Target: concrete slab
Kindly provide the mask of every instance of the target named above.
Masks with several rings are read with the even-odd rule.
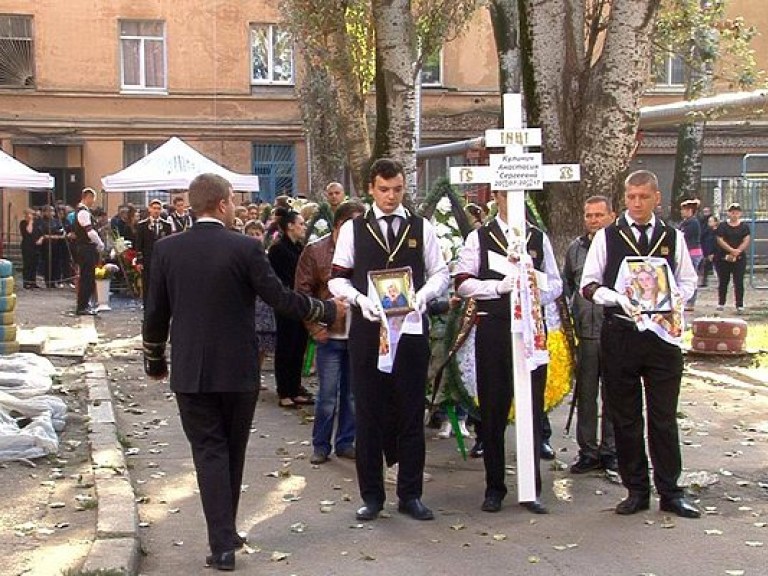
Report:
[[[116,423],[111,401],[98,400],[88,404],[88,414],[92,422],[97,423]]]
[[[86,574],[111,573],[120,573],[128,575],[137,573],[139,552],[139,546],[137,538],[113,538],[96,540],[91,548],[86,561],[82,568],[81,573]]]
[[[97,538],[133,537],[137,533],[138,519],[133,490],[130,481],[127,477],[116,477],[112,478],[102,478],[96,481],[96,488],[98,500]]]

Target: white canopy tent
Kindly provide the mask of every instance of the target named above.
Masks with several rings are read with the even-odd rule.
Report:
[[[4,152],[0,150],[0,187],[5,188],[54,188],[54,178],[49,174],[36,171]]]
[[[194,178],[202,173],[215,173],[227,179],[236,191],[259,191],[258,176],[233,172],[219,165],[197,151],[177,137],[172,137],[168,141],[146,156],[117,173],[103,177],[102,182],[103,189],[107,192],[129,192],[151,190],[176,190],[187,189]]]

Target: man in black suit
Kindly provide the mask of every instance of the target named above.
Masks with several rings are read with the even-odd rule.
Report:
[[[145,373],[158,380],[166,376],[165,346],[170,332],[172,342],[170,387],[176,396],[182,425],[191,446],[206,523],[211,554],[206,558],[206,565],[222,570],[234,570],[236,549],[242,546],[243,539],[238,536],[235,525],[247,443],[259,391],[258,349],[255,326],[255,297],[259,297],[282,314],[325,325],[344,320],[344,306],[340,300],[320,300],[296,293],[283,286],[270,267],[261,244],[230,230],[235,209],[231,184],[215,174],[203,174],[194,179],[189,188],[190,204],[200,217],[195,226],[183,234],[172,235],[157,242],[154,247],[151,278],[143,328]]]
[[[135,248],[137,252],[136,267],[141,272],[142,282],[142,294],[144,304],[146,307],[150,281],[151,262],[154,244],[160,239],[172,234],[172,228],[171,223],[161,217],[162,205],[160,199],[152,199],[148,207],[148,217],[137,223]]]

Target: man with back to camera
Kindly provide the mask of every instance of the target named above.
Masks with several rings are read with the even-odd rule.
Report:
[[[98,262],[100,252],[104,250],[104,244],[97,231],[95,221],[91,211],[96,199],[96,192],[91,188],[85,188],[82,192],[81,201],[77,208],[74,230],[77,262],[79,269],[79,279],[78,283],[76,313],[78,315],[97,315],[90,305],[91,298],[95,290],[95,269]]]
[[[374,161],[369,173],[369,191],[375,203],[365,216],[345,223],[340,231],[333,260],[333,277],[329,283],[330,292],[349,300],[352,312],[349,346],[356,419],[356,469],[363,505],[356,513],[357,520],[368,521],[377,518],[385,503],[383,455],[394,456],[399,463],[397,482],[398,510],[417,520],[433,520],[434,514],[421,501],[425,460],[424,407],[429,355],[428,331],[426,312],[427,302],[441,295],[448,288],[449,274],[433,228],[429,222],[405,209],[402,203],[405,191],[404,170],[400,162],[384,158]],[[374,290],[369,289],[368,271],[411,266],[415,291],[414,308],[419,314],[419,333],[401,333],[391,372],[379,370],[380,324],[382,309]]]
[[[604,318],[601,333],[601,354],[606,360],[603,365],[603,380],[613,417],[619,472],[629,495],[614,509],[617,514],[628,515],[649,509],[650,499],[649,471],[644,438],[643,391],[647,407],[648,433],[654,483],[660,497],[660,509],[687,518],[699,518],[701,512],[687,500],[677,482],[682,468],[677,419],[677,410],[683,366],[680,336],[684,303],[690,298],[696,288],[697,278],[682,234],[655,216],[654,209],[661,200],[657,177],[651,171],[639,170],[630,174],[624,182],[626,211],[617,221],[596,233],[586,258],[580,288],[585,299],[604,306]],[[673,295],[673,310],[664,316],[676,325],[666,329],[642,312],[638,303],[625,294],[621,279],[628,276],[629,261],[652,257],[666,268],[669,281],[668,291]]]
[[[563,271],[564,291],[570,303],[575,333],[578,338],[576,386],[574,392],[577,404],[577,440],[579,447],[578,459],[570,466],[570,473],[580,474],[599,469],[613,472],[617,471],[615,440],[609,405],[606,398],[605,386],[601,384],[600,375],[601,360],[600,353],[600,335],[604,308],[585,299],[579,291],[580,284],[588,251],[596,232],[612,223],[616,216],[606,196],[590,196],[584,204],[584,221],[586,233],[573,241],[567,249]],[[598,395],[602,404],[602,416],[600,417],[598,407]],[[598,420],[600,424],[600,440],[598,443]]]
[[[221,570],[234,570],[235,552],[244,542],[235,529],[247,445],[259,391],[258,345],[255,324],[255,300],[257,295],[278,311],[318,325],[328,325],[343,314],[344,304],[339,300],[321,300],[298,294],[283,286],[269,265],[261,243],[229,230],[234,218],[234,196],[230,182],[215,174],[203,174],[193,179],[189,189],[190,204],[200,219],[187,232],[166,237],[155,244],[149,295],[144,315],[143,337],[145,373],[153,379],[163,379],[168,373],[165,355],[166,342],[170,332],[172,347],[170,388],[175,394],[182,426],[190,444],[206,523],[211,554],[206,557],[205,565]]]

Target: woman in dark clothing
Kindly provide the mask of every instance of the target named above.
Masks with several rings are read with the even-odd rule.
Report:
[[[728,208],[728,220],[719,225],[716,232],[716,237],[718,248],[718,253],[716,259],[716,265],[718,276],[718,310],[722,310],[726,301],[728,286],[732,275],[733,278],[735,302],[737,313],[742,313],[744,305],[744,277],[746,269],[746,258],[745,253],[750,241],[750,227],[740,219],[742,212],[739,204],[733,203]]]
[[[23,269],[23,288],[30,289],[41,288],[37,283],[37,269],[39,260],[39,256],[42,231],[38,225],[35,210],[27,207],[24,211],[24,219],[20,223],[21,245]]]
[[[312,399],[301,386],[301,372],[308,335],[303,323],[275,313],[276,325],[276,340],[274,360],[276,384],[280,406],[287,407],[313,403]],[[303,247],[301,243],[305,235],[305,224],[303,218],[295,211],[278,208],[281,213],[279,217],[280,237],[269,247],[268,258],[276,274],[287,287],[293,289],[297,264]]]

